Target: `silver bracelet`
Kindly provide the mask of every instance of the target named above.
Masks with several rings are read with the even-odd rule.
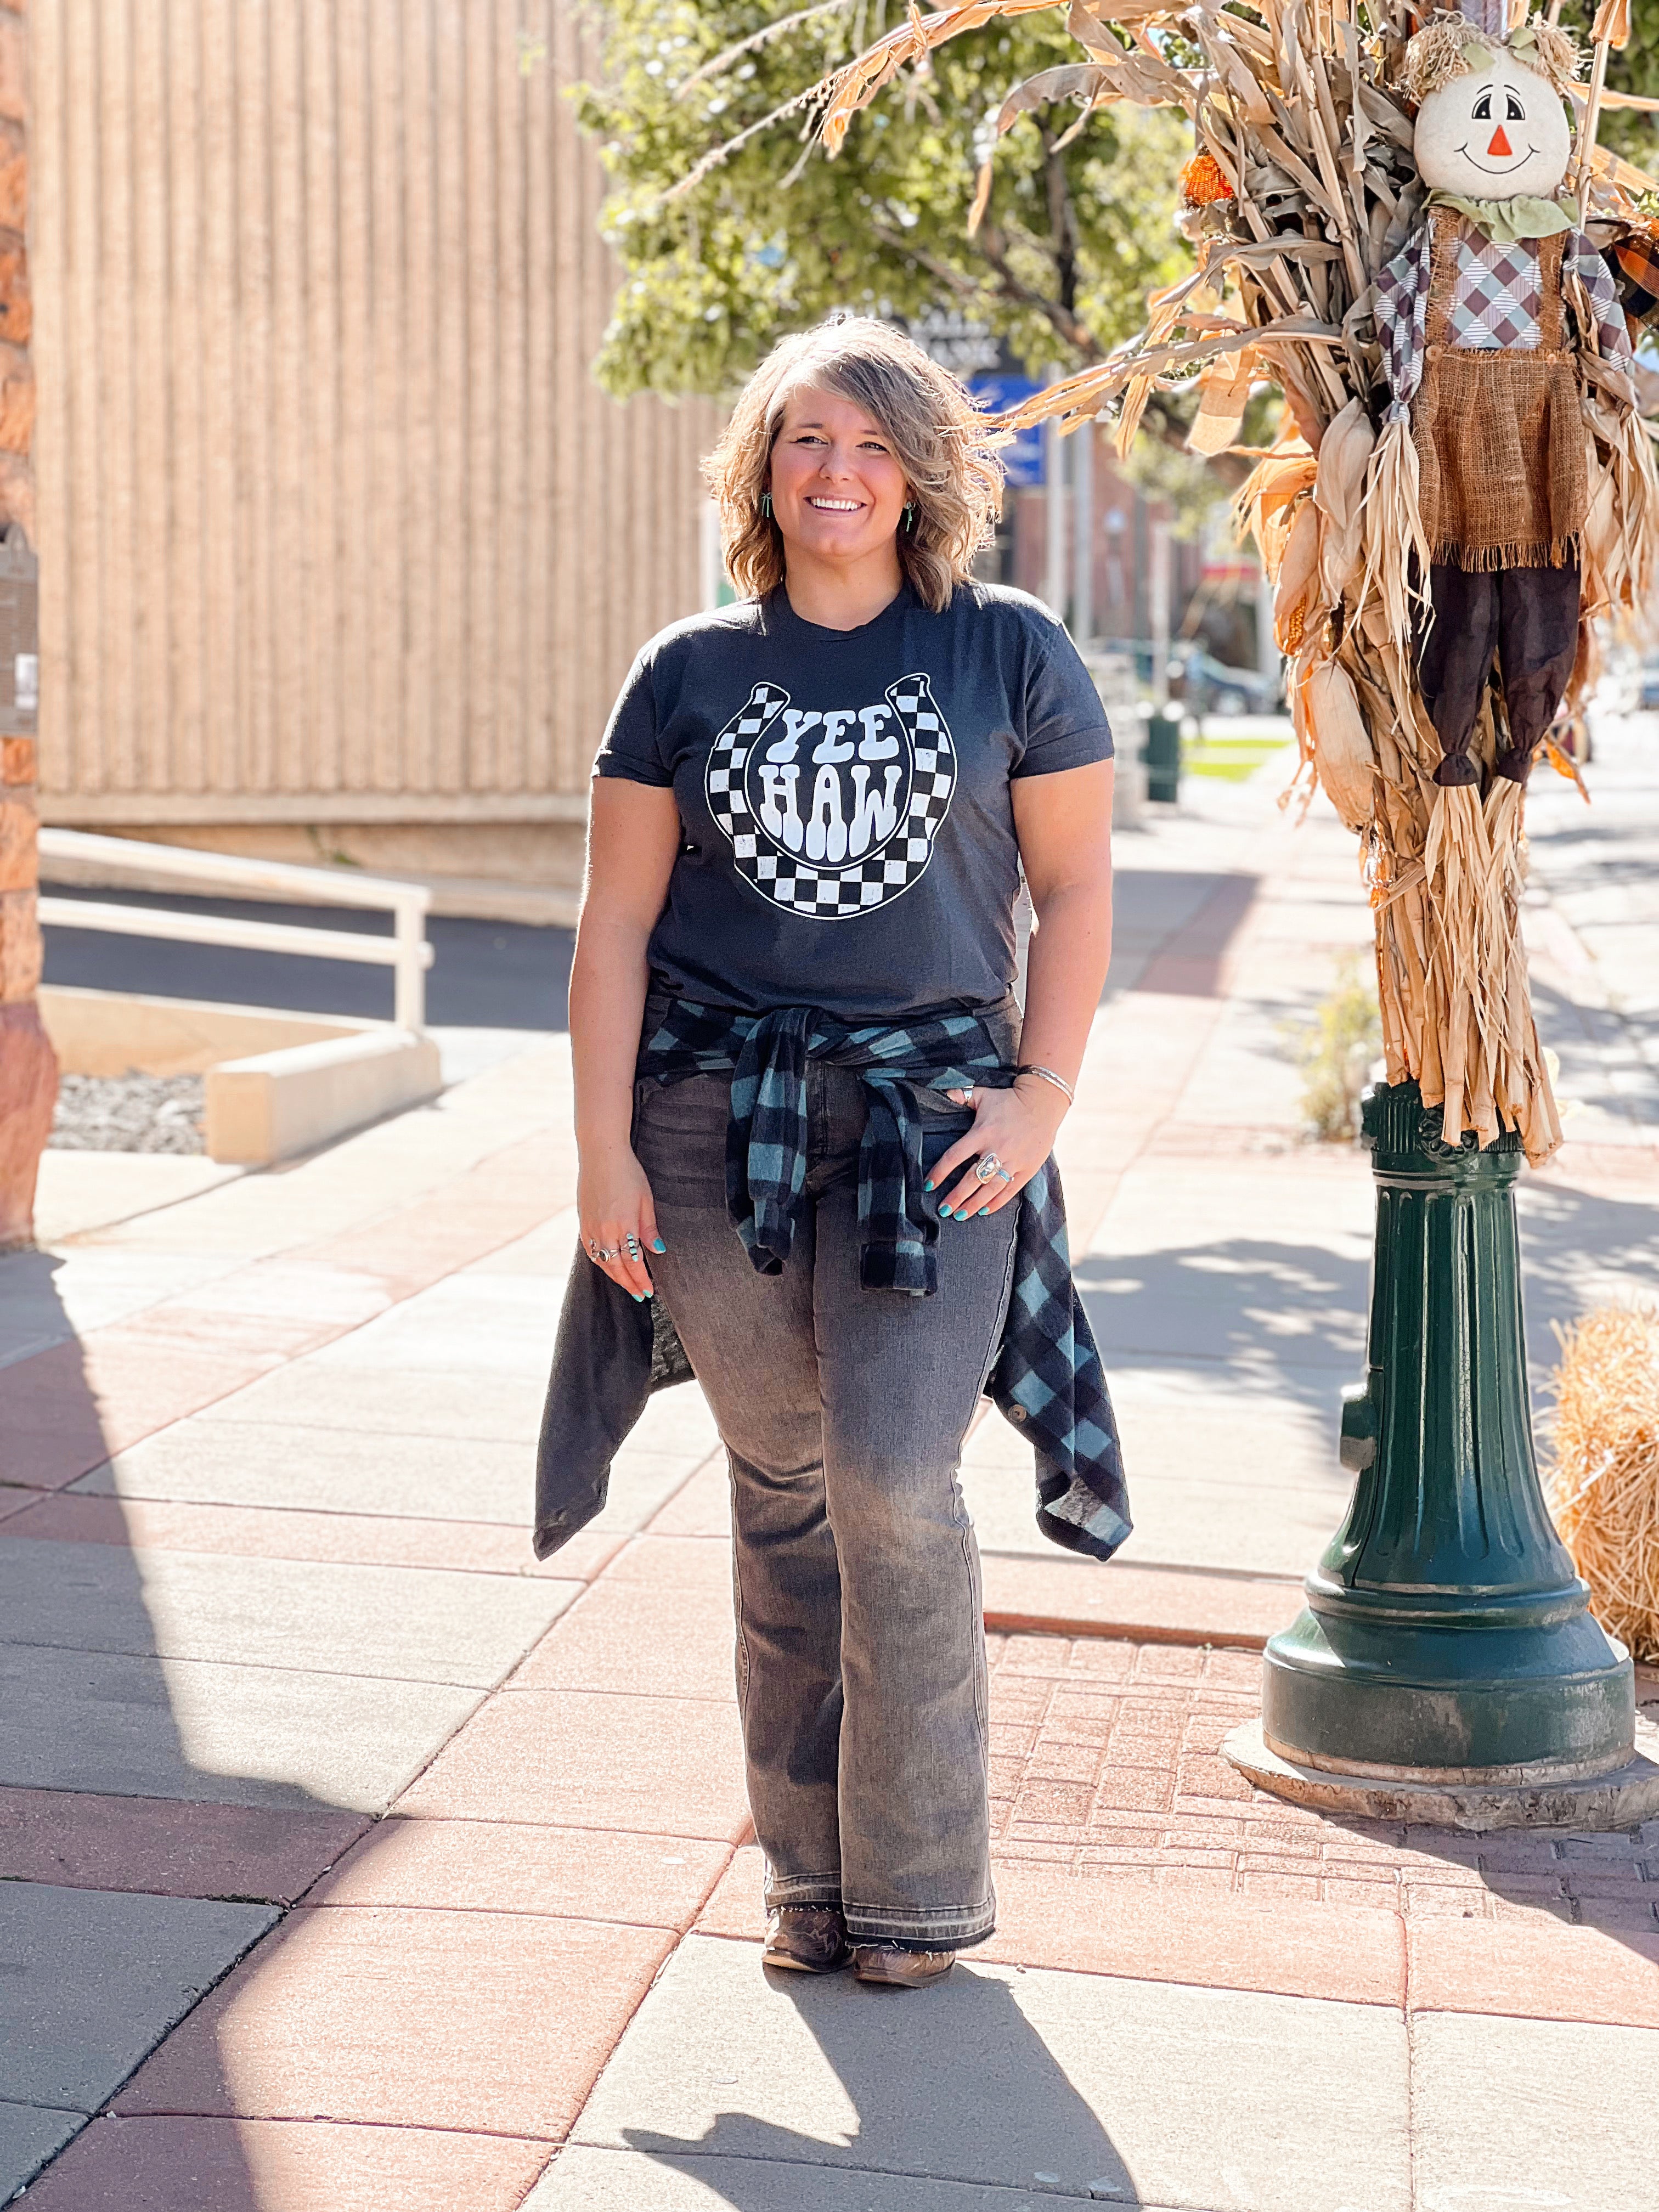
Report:
[[[1044,1066],[1034,1064],[1025,1064],[1016,1066],[1015,1072],[1016,1077],[1025,1075],[1034,1076],[1050,1083],[1062,1091],[1070,1103],[1075,1104],[1074,1092],[1071,1085],[1056,1073]]]

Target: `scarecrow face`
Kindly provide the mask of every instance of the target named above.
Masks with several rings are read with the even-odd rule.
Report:
[[[1509,53],[1497,52],[1467,74],[1436,89],[1424,100],[1415,124],[1414,149],[1419,173],[1430,187],[1473,198],[1551,197],[1559,190],[1567,172],[1571,137],[1562,102],[1545,78],[1522,66]]]

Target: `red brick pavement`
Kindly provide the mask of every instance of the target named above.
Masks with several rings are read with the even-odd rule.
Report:
[[[1320,1815],[1252,1789],[1219,1754],[1224,1735],[1260,1711],[1260,1658],[1255,1652],[1017,1634],[991,1640],[992,1785],[995,1856],[1004,1864],[1030,1863],[1170,1891],[1393,1910],[1412,1923],[1437,1917],[1498,1921],[1535,1919],[1539,1914],[1619,1933],[1659,1935],[1659,1820],[1635,1831],[1595,1836],[1509,1831],[1484,1835]]]

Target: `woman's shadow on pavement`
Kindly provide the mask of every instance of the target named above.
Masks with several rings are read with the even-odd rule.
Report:
[[[1143,2199],[1109,2135],[1020,2004],[1018,1970],[960,1964],[945,1981],[921,1993],[869,1989],[846,1975],[822,1978],[768,1972],[767,1987],[791,2009],[769,2003],[762,2021],[738,2032],[747,2051],[711,2042],[714,2099],[729,2071],[758,2110],[719,2112],[695,2139],[623,2125],[614,2139],[696,2180],[734,2212],[952,2212],[978,2202],[981,2189],[1031,2191],[1031,2207],[1054,2196],[1139,2207]],[[769,2105],[806,2122],[801,2128],[762,2116]],[[1024,2200],[1015,2194],[1006,2201],[1017,2212]],[[764,2053],[764,2071],[749,2055]]]
[[[141,1555],[128,1540],[119,1495],[84,1494],[82,1483],[111,1460],[97,1390],[55,1279],[64,1263],[52,1252],[30,1249],[0,1254],[0,1918],[7,1954],[0,1965],[0,2202],[27,2185],[30,2203],[88,2212],[187,2212],[182,2189],[215,2212],[262,2212],[272,2193],[250,2166],[235,2123],[239,2086],[210,2039],[192,2086],[193,2139],[187,2185],[176,2165],[144,2163],[152,2140],[176,2122],[111,2123],[97,2117],[234,1963],[256,1946],[261,1972],[288,1938],[281,1911],[372,1825],[370,1814],[273,1776],[299,1732],[287,1724],[274,1753],[246,1716],[234,1741],[220,1741],[230,1677],[259,1686],[269,1671],[179,1658],[180,1644],[157,1632]],[[193,1676],[213,1686],[181,1712],[179,1684]]]

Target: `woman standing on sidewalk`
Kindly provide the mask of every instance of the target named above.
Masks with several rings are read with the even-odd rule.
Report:
[[[1060,624],[1027,596],[969,581],[971,556],[987,538],[1001,476],[985,422],[957,382],[905,337],[872,320],[846,320],[782,343],[749,382],[708,469],[740,604],[672,626],[642,651],[617,702],[595,767],[588,880],[570,989],[586,1283],[572,1279],[544,1439],[538,1549],[552,1550],[595,1505],[562,1506],[556,1461],[592,1399],[608,1401],[611,1443],[640,1410],[645,1361],[677,1332],[728,1447],[733,1494],[738,1677],[750,1803],[768,1867],[769,1963],[816,1972],[853,1961],[863,1979],[918,1984],[991,1933],[985,1661],[977,1550],[957,1481],[959,1449],[988,1386],[1039,1445],[1042,1526],[1059,1540],[1103,1557],[1128,1533],[1109,1405],[1069,1275],[1051,1149],[1078,1072],[1109,959],[1111,737],[1094,689]],[[1037,916],[1024,1017],[1014,997],[1014,907],[1022,862]]]

